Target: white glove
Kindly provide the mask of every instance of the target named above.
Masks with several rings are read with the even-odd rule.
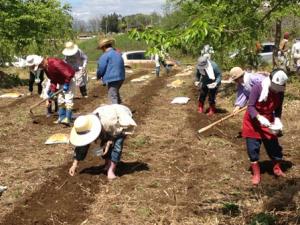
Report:
[[[209,89],[213,89],[216,88],[217,84],[217,82],[213,82],[213,83],[207,85],[207,86]]]
[[[271,126],[271,124],[269,120],[263,116],[259,115],[257,115],[257,118],[261,125],[267,127]]]
[[[283,129],[283,125],[279,117],[275,117],[274,121],[274,125],[277,127],[278,127],[279,130],[282,130]]]
[[[194,84],[197,88],[198,87],[200,82],[199,81],[195,81]]]
[[[85,67],[78,67],[79,70],[81,70]]]

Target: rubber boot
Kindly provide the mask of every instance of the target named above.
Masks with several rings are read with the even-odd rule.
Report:
[[[87,92],[86,85],[82,86],[79,87],[82,97],[87,98],[88,98]]]
[[[252,184],[254,185],[258,185],[260,182],[260,167],[258,162],[253,162],[252,164],[251,162],[252,173],[253,171],[252,180]]]
[[[214,115],[216,111],[215,104],[210,104],[208,114],[208,116],[213,116]]]
[[[47,105],[46,115],[47,117],[51,117],[52,111],[52,105],[50,102],[48,106]]]
[[[66,109],[62,107],[59,107],[58,112],[59,117],[58,120],[53,123],[59,124],[60,123],[65,119],[66,115]]]
[[[54,112],[58,112],[59,107],[58,106],[58,101],[56,100],[54,100],[54,104],[55,108],[54,106]]]
[[[199,101],[198,104],[198,111],[197,109],[198,113],[203,113],[204,112],[203,107],[204,106],[203,102]]]
[[[113,179],[117,178],[115,174],[115,170],[116,170],[117,163],[116,163],[112,161],[111,160],[110,166],[108,170],[107,176],[109,180],[113,180]]]
[[[280,177],[284,177],[286,176],[282,170],[281,171],[280,163],[277,161],[272,162],[274,163],[273,171],[274,175],[278,176],[278,177],[282,176]]]
[[[65,118],[60,122],[65,125],[70,126],[70,124],[72,120],[72,110],[68,109],[66,111]]]

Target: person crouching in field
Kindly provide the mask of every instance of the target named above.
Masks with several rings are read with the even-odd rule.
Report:
[[[251,166],[253,174],[252,179],[252,184],[255,185],[259,184],[261,179],[260,177],[259,154],[261,145],[263,142],[268,155],[273,162],[273,171],[276,176],[283,176],[285,175],[281,169],[280,164],[283,157],[282,148],[279,144],[277,135],[282,131],[283,126],[281,120],[282,107],[286,82],[287,82],[288,78],[284,71],[280,70],[274,70],[269,77],[265,78],[262,82],[257,84],[252,87],[249,98],[248,106],[243,119],[243,126],[242,135],[246,140],[247,151],[251,162]]]
[[[91,114],[80,116],[74,121],[74,125],[71,131],[70,138],[70,142],[75,146],[74,153],[74,160],[72,165],[69,170],[69,175],[74,176],[79,162],[85,159],[91,143],[97,139],[100,140],[101,153],[103,158],[105,159],[105,165],[104,170],[106,170],[108,179],[116,179],[115,171],[122,154],[123,145],[126,135],[133,134],[136,124],[132,117],[130,109],[123,105],[115,104],[110,105],[105,105],[98,108]]]
[[[220,70],[218,66],[214,61],[210,60],[205,56],[201,56],[200,58],[199,56],[196,72],[196,78],[195,85],[198,86],[199,90],[198,112],[203,114],[204,110],[204,103],[207,96],[208,95],[209,106],[208,115],[211,116],[215,114],[216,110],[216,97],[218,89],[221,83],[221,79],[222,75]]]
[[[86,98],[88,97],[87,92],[87,85],[88,77],[86,67],[87,67],[88,59],[87,55],[80,49],[79,49],[77,45],[70,41],[65,43],[65,48],[62,52],[62,53],[65,57],[65,61],[76,71],[75,76],[75,85],[79,87],[82,97]]]
[[[98,49],[102,49],[103,53],[98,61],[97,76],[98,79],[102,79],[103,84],[107,85],[108,89],[108,99],[111,104],[121,104],[122,102],[119,91],[125,79],[125,68],[123,59],[120,53],[113,48],[113,44],[115,43],[114,39],[104,39],[99,42]]]
[[[230,71],[230,79],[236,83],[237,85],[237,95],[233,111],[234,114],[240,109],[247,105],[247,103],[249,99],[250,92],[253,86],[262,82],[268,75],[264,72],[257,72],[255,73],[242,70],[242,68],[238,67],[233,67]]]
[[[48,95],[51,100],[54,96],[54,94],[58,89],[59,84],[59,90],[62,90],[62,92],[58,94],[58,103],[59,109],[58,111],[59,117],[56,123],[61,123],[66,125],[70,125],[72,119],[73,97],[73,89],[75,85],[73,78],[75,74],[74,69],[63,60],[58,58],[44,58],[40,56],[33,57],[34,72],[39,68],[43,69],[50,80],[50,91]]]

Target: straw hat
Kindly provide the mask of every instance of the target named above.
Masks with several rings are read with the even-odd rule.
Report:
[[[70,141],[72,145],[78,146],[78,147],[87,145],[97,139],[97,138],[100,134],[101,130],[101,124],[99,118],[95,115],[91,114],[91,115],[80,116],[74,121],[74,125],[71,131],[70,137]]]
[[[67,56],[71,56],[76,54],[79,49],[77,45],[75,44],[73,43],[75,42],[69,41],[71,42],[66,42],[65,44],[65,48],[62,52],[63,55]]]
[[[105,38],[99,41],[98,49],[101,49],[105,46],[111,44],[109,45],[114,45],[115,44],[115,40],[111,38]]]
[[[26,58],[26,66],[30,67],[35,66],[34,69],[34,71],[36,71],[41,63],[42,63],[43,59],[43,57],[36,55],[28,55]]]
[[[245,72],[245,71],[240,68],[241,67],[233,67],[230,71],[230,78],[233,82],[234,81],[243,76]]]

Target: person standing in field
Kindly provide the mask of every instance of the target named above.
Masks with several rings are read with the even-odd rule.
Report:
[[[156,77],[159,77],[160,73],[160,58],[158,54],[157,53],[154,55],[155,69]]]
[[[257,84],[252,87],[249,98],[248,106],[243,119],[243,123],[242,136],[245,138],[248,155],[250,159],[253,174],[252,177],[252,184],[255,185],[259,184],[261,179],[260,174],[259,157],[260,147],[263,142],[268,155],[273,162],[273,171],[275,176],[285,176],[280,165],[283,157],[282,148],[279,144],[278,140],[278,136],[281,132],[283,128],[283,125],[281,121],[282,106],[284,97],[285,86],[288,79],[286,74],[283,70],[274,70],[269,77],[265,78],[262,82]]]
[[[62,53],[65,57],[65,61],[75,70],[75,85],[79,87],[82,97],[86,98],[88,97],[87,92],[87,84],[88,80],[87,69],[88,58],[86,54],[75,44],[71,41],[65,43],[65,48],[62,52]]]
[[[97,76],[98,79],[101,79],[104,85],[107,85],[108,89],[108,99],[111,104],[121,104],[122,102],[121,97],[119,91],[125,79],[125,68],[123,59],[120,53],[116,51],[113,47],[115,40],[110,38],[106,38],[99,41],[98,49],[102,49],[103,53],[98,61]]]
[[[75,85],[73,78],[75,74],[75,70],[68,64],[64,60],[57,58],[45,58],[38,56],[33,58],[34,72],[39,68],[43,69],[50,80],[50,90],[48,94],[49,98],[52,99],[56,91],[61,90],[63,91],[58,94],[58,107],[59,107],[58,111],[59,117],[56,123],[61,123],[69,126],[72,120],[73,97],[74,97],[73,93],[73,89]]]
[[[38,87],[38,94],[41,95],[43,87],[42,88],[42,83],[44,79],[44,71],[41,69],[36,70],[38,71],[34,71],[33,72],[32,67],[33,69],[32,58],[38,55],[28,55],[26,58],[26,67],[27,65],[30,69],[29,70],[29,84],[28,88],[29,92],[28,95],[32,95],[33,93],[33,87],[34,83],[36,83]]]
[[[218,89],[221,83],[221,79],[222,75],[220,70],[218,66],[214,61],[210,60],[205,56],[202,56],[198,58],[198,62],[196,72],[196,78],[195,85],[198,86],[199,90],[198,111],[200,113],[204,113],[204,103],[207,96],[208,94],[209,107],[208,111],[208,115],[211,116],[215,114],[216,110],[216,97]]]

